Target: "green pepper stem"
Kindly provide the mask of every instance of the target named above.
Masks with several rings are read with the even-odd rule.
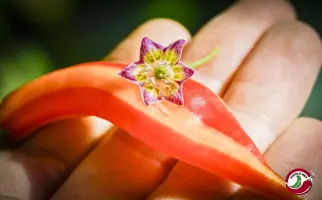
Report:
[[[188,66],[192,68],[196,68],[208,62],[217,55],[219,51],[219,47],[217,45],[208,55],[201,59],[193,63],[188,65]]]

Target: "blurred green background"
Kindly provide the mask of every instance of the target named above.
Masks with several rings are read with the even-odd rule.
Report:
[[[119,0],[115,1],[101,0],[0,0],[0,9],[0,98],[26,82],[57,68],[88,61],[99,60],[109,52],[131,31],[146,20],[157,17],[166,17],[179,21],[194,33],[207,21],[233,3],[233,1],[225,0],[144,0],[139,1]],[[299,18],[315,27],[321,36],[322,30],[322,2],[306,0],[292,1],[298,12]],[[304,116],[310,116],[322,119],[321,99],[322,95],[322,76],[320,75],[309,100],[302,114]]]

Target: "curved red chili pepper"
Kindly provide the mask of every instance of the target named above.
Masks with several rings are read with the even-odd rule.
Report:
[[[297,198],[287,190],[283,179],[276,174],[266,165],[262,156],[256,147],[229,110],[219,97],[206,87],[190,79],[184,84],[183,92],[185,103],[182,107],[166,102],[155,104],[148,107],[142,102],[138,87],[117,75],[119,71],[128,65],[103,62],[91,62],[70,67],[47,74],[23,86],[5,98],[0,108],[0,126],[9,131],[11,138],[17,140],[25,138],[36,128],[53,121],[73,116],[83,116],[94,115],[106,119],[147,144],[171,156],[219,176],[269,195],[285,199],[292,199]]]

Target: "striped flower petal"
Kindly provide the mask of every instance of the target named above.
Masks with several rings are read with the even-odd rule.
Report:
[[[148,38],[146,37],[144,37],[141,43],[140,57],[140,61],[141,61],[149,65],[152,65],[158,62],[163,60],[163,53],[164,47],[161,45],[154,42]]]
[[[177,64],[172,66],[173,77],[173,81],[174,80],[182,84],[183,83],[192,76],[193,76],[196,71],[192,68],[188,67],[184,64],[180,62]]]
[[[169,64],[174,65],[178,63],[180,59],[182,51],[182,49],[186,41],[184,40],[176,40],[178,41],[174,42],[164,49],[164,61],[167,61]]]
[[[183,105],[182,89],[182,84],[194,74],[195,70],[183,64],[180,60],[182,49],[186,41],[184,40],[178,40],[172,43],[166,48],[159,44],[154,42],[145,36],[141,41],[140,57],[139,61],[131,64],[120,72],[119,75],[140,86],[141,94],[144,102],[147,106],[160,101],[163,99],[178,105]]]
[[[131,64],[127,67],[125,68],[120,72],[117,74],[124,78],[134,83],[139,85],[147,80],[147,78],[144,73],[141,72],[145,69],[146,66],[143,63],[139,61],[140,62],[135,62]]]
[[[155,86],[152,82],[153,81],[148,80],[148,81],[141,85],[140,88],[141,95],[144,102],[147,106],[151,105],[158,102],[162,100],[161,93],[160,95],[160,90],[157,88]]]
[[[164,100],[165,100],[172,103],[179,105],[183,105],[184,103],[182,92],[182,85],[174,81],[170,81],[170,84],[163,84],[161,88],[162,95]]]

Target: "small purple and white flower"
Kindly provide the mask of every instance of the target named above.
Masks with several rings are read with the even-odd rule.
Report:
[[[174,42],[167,47],[160,45],[146,37],[141,41],[140,60],[131,64],[120,72],[119,75],[133,83],[137,84],[140,87],[141,95],[145,104],[149,106],[162,100],[163,99],[169,102],[179,105],[183,105],[184,103],[182,92],[183,83],[195,73],[195,70],[187,66],[180,61],[180,59],[185,40],[178,40]]]

